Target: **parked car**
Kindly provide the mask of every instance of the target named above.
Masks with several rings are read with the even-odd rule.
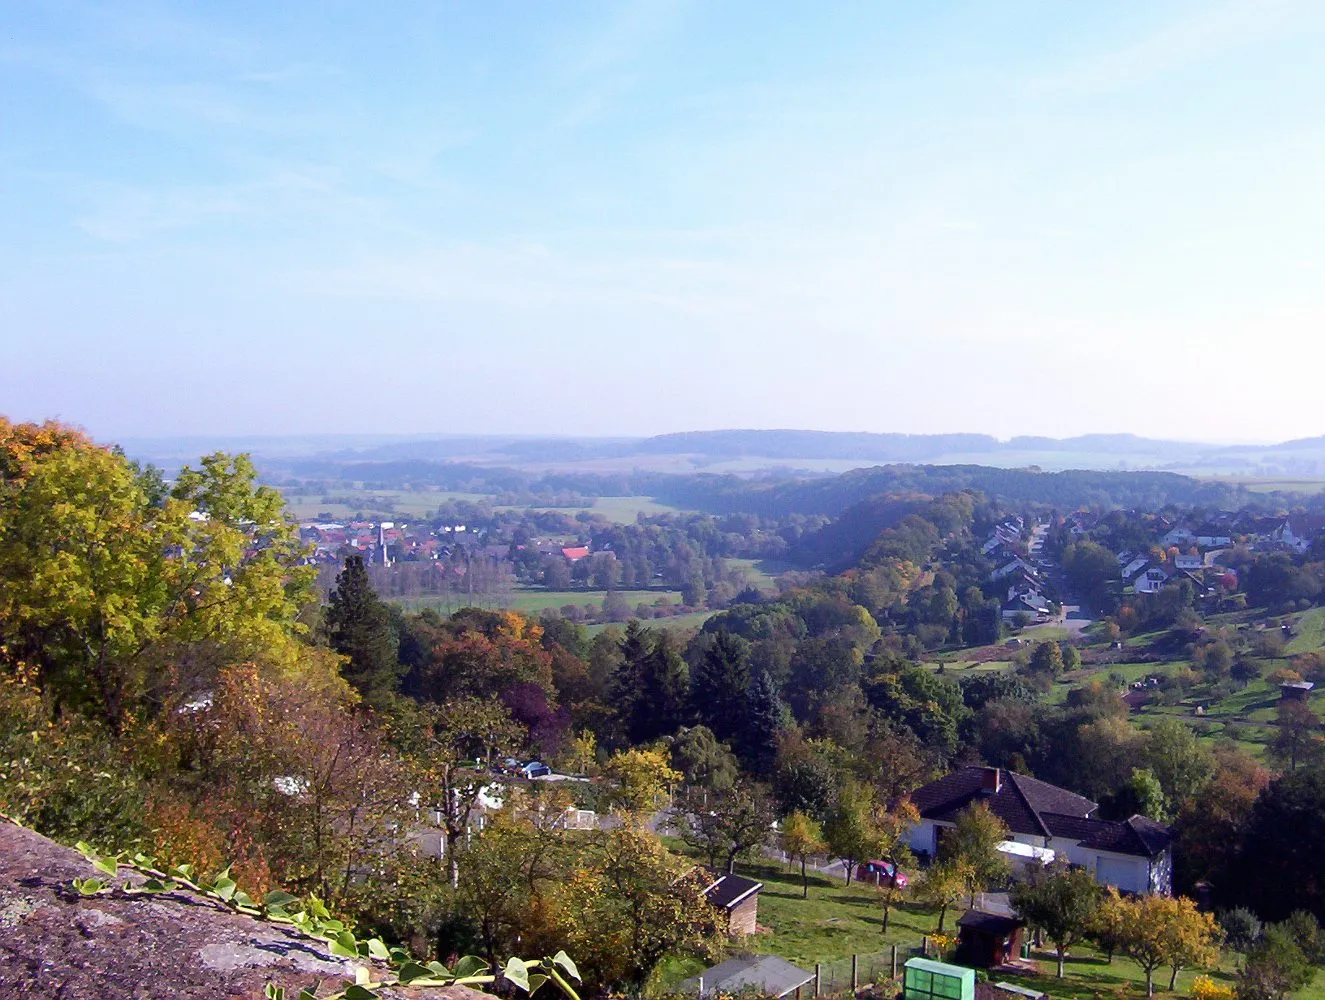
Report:
[[[875,859],[862,862],[857,865],[856,876],[858,881],[870,883],[877,885],[885,885],[891,879],[896,888],[906,888],[909,884],[909,877],[897,868],[895,864],[889,861]]]
[[[520,770],[526,778],[534,778],[548,775],[552,773],[550,766],[538,761],[533,761],[524,765]]]

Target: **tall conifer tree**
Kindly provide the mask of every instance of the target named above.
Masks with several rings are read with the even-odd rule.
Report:
[[[373,588],[361,555],[349,556],[328,599],[327,623],[331,647],[349,659],[341,671],[345,679],[358,690],[368,704],[382,708],[397,690],[402,671],[397,656],[398,640],[391,625],[390,613]]]

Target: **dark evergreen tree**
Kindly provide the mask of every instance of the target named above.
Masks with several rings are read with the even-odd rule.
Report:
[[[1307,910],[1318,917],[1325,915],[1325,855],[1320,851],[1318,838],[1309,832],[1325,829],[1325,771],[1301,768],[1276,779],[1257,799],[1244,835],[1238,871],[1255,871],[1255,878],[1240,879],[1228,894],[1241,897],[1236,900],[1250,906],[1264,920],[1282,919],[1297,909]]]
[[[750,681],[750,661],[751,647],[748,641],[726,630],[711,633],[702,633],[693,640],[687,652],[691,678],[690,691],[692,708],[696,717],[722,741],[731,743],[739,740]]]
[[[678,643],[670,631],[657,630],[650,650],[644,658],[638,696],[635,701],[630,728],[631,742],[635,744],[647,743],[673,732],[688,721],[689,689],[689,670]]]
[[[778,738],[783,726],[785,709],[776,685],[767,671],[760,671],[748,691],[742,738],[740,744],[744,761],[748,769],[757,775],[769,775],[773,770],[776,762]]]
[[[620,725],[615,735],[617,742],[638,745],[671,733],[688,720],[689,690],[689,670],[675,639],[668,632],[643,626],[633,619],[628,625],[620,646],[621,660],[611,685],[611,701]]]
[[[398,637],[392,626],[390,611],[374,591],[361,556],[354,555],[347,558],[343,571],[337,577],[336,586],[329,596],[326,620],[330,644],[335,651],[350,658],[342,669],[343,676],[362,696],[370,706],[382,708],[398,690],[402,669],[397,657]]]

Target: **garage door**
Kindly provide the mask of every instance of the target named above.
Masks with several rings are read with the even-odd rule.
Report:
[[[1137,863],[1130,860],[1101,857],[1097,860],[1096,879],[1100,884],[1114,886],[1124,890],[1141,891],[1145,888],[1139,873]]]

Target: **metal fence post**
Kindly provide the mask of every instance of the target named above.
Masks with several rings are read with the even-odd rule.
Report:
[[[821,963],[815,963],[814,988],[813,996],[817,999],[820,995],[821,989]]]
[[[852,954],[851,981],[851,987],[853,994],[857,991],[859,986],[858,977],[858,954]]]
[[[890,978],[896,979],[897,973],[897,945],[893,944],[891,947],[891,973]]]

